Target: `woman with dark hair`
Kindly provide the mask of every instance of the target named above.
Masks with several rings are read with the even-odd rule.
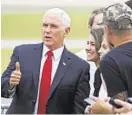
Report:
[[[103,42],[104,34],[104,30],[101,26],[101,28],[93,29],[91,29],[89,39],[87,42],[88,47],[87,47],[86,51],[88,56],[88,61],[90,61],[95,62],[97,69],[94,75],[93,86],[94,84],[94,90],[93,95],[98,97],[99,95],[99,93],[102,82],[100,75],[99,62],[100,64],[100,56],[98,52],[101,46],[102,40]]]
[[[102,41],[100,49],[99,48],[98,52],[100,56],[100,60],[114,47],[112,43],[111,45],[107,40],[105,36],[105,40],[104,38],[103,41]]]
[[[99,67],[100,59],[102,59],[103,56],[111,50],[113,46],[111,46],[113,45],[108,43],[105,35],[104,29],[103,27],[99,27],[101,28],[91,29],[89,39],[87,42],[88,48],[87,46],[86,52],[87,50],[88,60],[89,61],[95,62],[97,69],[94,75],[94,79],[93,82],[94,80],[93,86],[94,84],[94,90],[93,95],[97,97],[104,98],[106,95],[107,97],[107,92],[105,87],[106,87],[103,79],[101,75]]]
[[[104,34],[104,29],[102,28],[99,28],[95,29],[91,29],[89,37],[89,40],[87,42],[88,48],[87,46],[86,50],[88,57],[88,61],[92,61],[95,62],[96,66],[98,67],[99,66],[99,62],[100,60],[98,50],[100,49]]]
[[[94,90],[93,95],[100,98],[101,99],[103,99],[107,97],[107,92],[106,85],[103,78],[101,73],[100,70],[99,65],[100,61],[105,55],[107,53],[113,48],[113,45],[108,43],[108,42],[105,35],[104,28],[101,27],[97,29],[92,29],[90,32],[90,36],[88,42],[87,41],[88,48],[86,49],[88,56],[88,60],[94,62],[95,62],[97,68],[95,73],[94,76],[93,84],[94,86]],[[88,105],[85,110],[85,113],[89,113],[88,109],[89,107]]]

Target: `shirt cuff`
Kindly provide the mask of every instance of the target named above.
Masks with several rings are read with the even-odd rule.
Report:
[[[15,94],[16,90],[16,86],[12,86],[14,87],[9,87],[8,91],[9,95],[9,98],[12,98]]]

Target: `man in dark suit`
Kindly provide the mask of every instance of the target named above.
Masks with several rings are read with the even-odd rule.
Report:
[[[7,68],[3,74],[1,80],[1,93],[2,97],[8,98],[13,96],[13,100],[7,112],[9,114],[45,114],[43,113],[52,114],[68,114],[75,113],[79,114],[84,112],[85,106],[83,100],[89,96],[90,87],[89,84],[89,65],[84,61],[72,53],[68,51],[64,45],[64,40],[70,31],[70,19],[67,13],[59,8],[54,8],[47,11],[43,17],[42,28],[43,43],[37,44],[25,45],[17,46],[14,51],[11,57],[11,61]]]

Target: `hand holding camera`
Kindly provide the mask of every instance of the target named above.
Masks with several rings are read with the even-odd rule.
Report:
[[[107,101],[101,100],[98,98],[93,96],[84,100],[86,102],[90,105],[88,108],[88,110],[84,113],[99,114],[105,114],[120,113],[126,113],[132,111],[132,103],[131,105],[132,101],[132,98],[128,98],[127,101],[127,102],[122,101],[118,99],[114,99],[114,98],[107,99]]]

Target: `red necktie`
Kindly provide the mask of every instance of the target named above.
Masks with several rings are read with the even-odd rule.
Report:
[[[43,67],[42,75],[40,87],[39,96],[38,110],[38,114],[45,114],[46,112],[46,106],[47,102],[50,89],[51,78],[52,68],[52,60],[53,52],[52,51],[48,51],[47,54],[47,58]]]

